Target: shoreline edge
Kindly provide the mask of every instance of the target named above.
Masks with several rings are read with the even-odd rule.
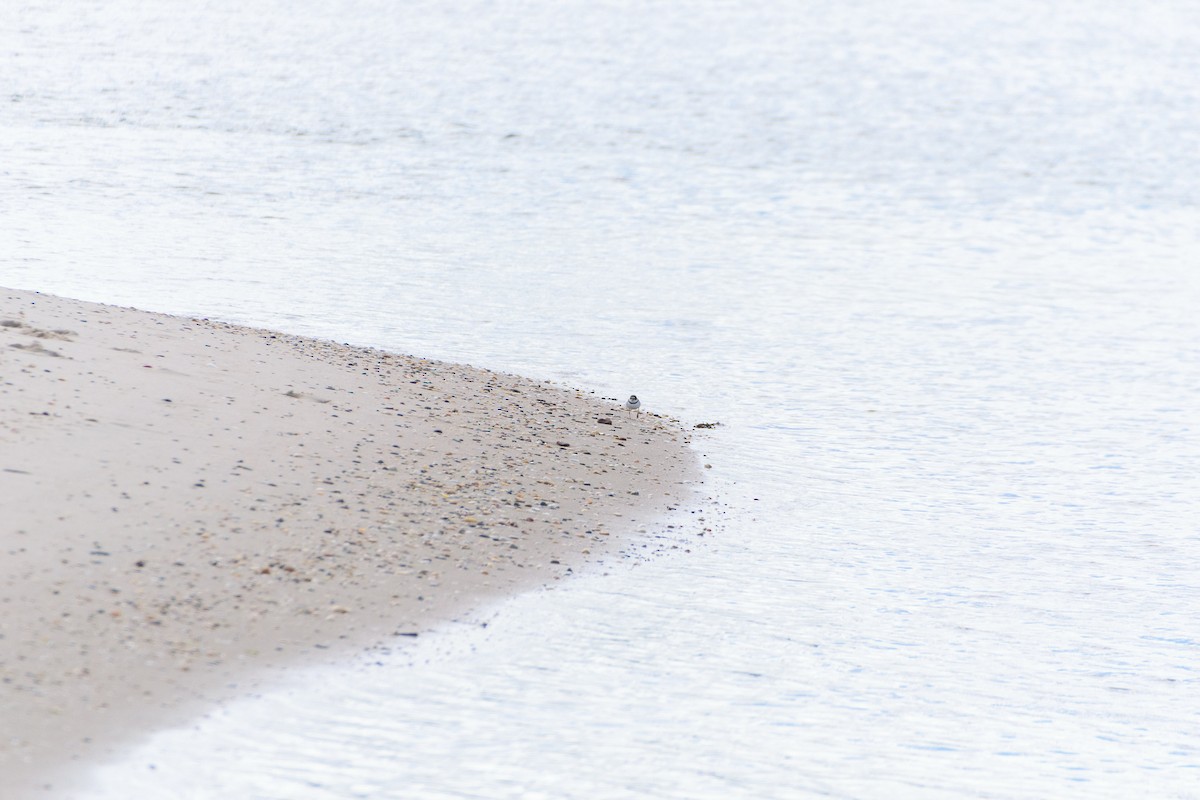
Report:
[[[284,670],[298,665],[337,663],[391,637],[415,634],[465,611],[615,559],[638,535],[633,528],[681,508],[700,481],[699,463],[679,422],[651,414],[630,415],[587,394],[512,375],[203,319],[192,319],[0,288],[0,603],[0,685],[5,711],[0,728],[0,767],[10,798],[61,796],[89,765],[118,755],[138,737],[267,686]]]

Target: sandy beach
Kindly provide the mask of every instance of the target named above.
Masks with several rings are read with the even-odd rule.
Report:
[[[311,663],[335,663],[374,645],[399,642],[486,601],[548,583],[642,545],[635,528],[688,501],[697,466],[680,424],[653,414],[628,415],[613,402],[510,375],[211,321],[168,316],[0,288],[0,673],[0,766],[6,798],[68,797],[84,766],[118,753],[139,736],[268,685],[282,670]]]

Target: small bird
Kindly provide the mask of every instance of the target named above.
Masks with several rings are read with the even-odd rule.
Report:
[[[631,395],[624,405],[624,408],[628,411],[632,411],[637,412],[640,416],[640,410],[641,403],[636,395]]]

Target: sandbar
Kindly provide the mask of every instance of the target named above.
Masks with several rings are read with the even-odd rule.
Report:
[[[267,686],[284,670],[346,658],[382,643],[402,641],[472,608],[622,557],[641,535],[634,529],[690,502],[698,478],[697,461],[679,422],[656,414],[629,415],[610,400],[517,376],[211,320],[172,316],[0,288],[0,767],[6,798],[66,797],[86,766],[116,756],[136,738]]]

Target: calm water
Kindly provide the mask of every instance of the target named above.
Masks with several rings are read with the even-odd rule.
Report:
[[[404,798],[1200,797],[1200,217],[1200,11],[1189,3],[1027,2],[629,2],[304,0],[53,3],[34,0],[0,10],[0,284],[242,322],[516,371],[618,396],[637,391],[649,408],[724,426],[698,446],[714,469],[689,510],[721,524],[688,553],[630,565],[483,611],[409,647],[333,674],[301,674],[277,692],[157,737],[97,774],[94,797]]]

